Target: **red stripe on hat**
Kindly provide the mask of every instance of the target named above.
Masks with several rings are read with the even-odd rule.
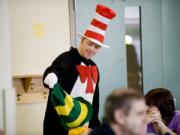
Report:
[[[103,30],[106,30],[107,26],[107,25],[95,19],[93,19],[91,23],[93,25]]]
[[[104,41],[104,36],[98,33],[88,30],[87,30],[84,35],[90,38],[100,41],[102,44]]]
[[[96,8],[96,12],[105,17],[111,19],[115,17],[116,15],[115,11],[110,8],[109,8],[104,5],[98,4]]]

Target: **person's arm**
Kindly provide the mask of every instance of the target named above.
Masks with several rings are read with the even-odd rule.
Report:
[[[176,111],[173,119],[175,119],[174,127],[175,125],[175,127],[174,131],[179,135],[180,135],[180,111]]]
[[[43,83],[46,88],[53,88],[54,86],[58,81],[59,84],[61,80],[59,79],[63,79],[62,78],[65,73],[66,69],[66,65],[64,60],[62,56],[61,55],[57,57],[53,62],[45,71],[43,75]]]
[[[159,128],[159,132],[164,135],[167,133],[169,133],[171,135],[179,135],[177,134],[167,127],[162,121],[162,120],[157,119],[157,121],[155,118],[154,123],[157,124],[158,128]]]

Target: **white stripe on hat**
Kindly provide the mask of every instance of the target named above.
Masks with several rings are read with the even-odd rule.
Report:
[[[105,24],[108,24],[110,20],[110,19],[107,18],[103,16],[96,12],[94,18],[99,21]]]
[[[95,32],[104,36],[105,36],[105,31],[93,25],[90,25],[88,28],[88,30]]]
[[[101,46],[103,46],[103,43],[95,39],[88,37],[87,36],[88,39],[97,44]]]

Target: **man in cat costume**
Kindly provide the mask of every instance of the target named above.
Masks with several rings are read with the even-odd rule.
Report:
[[[53,89],[56,84],[60,85],[65,92],[73,98],[81,97],[92,105],[93,112],[92,113],[92,118],[84,124],[90,128],[94,128],[100,124],[98,117],[99,107],[99,72],[97,67],[95,63],[91,59],[99,50],[102,47],[108,48],[110,46],[104,45],[105,32],[109,22],[117,15],[113,10],[106,6],[101,4],[97,4],[96,8],[96,12],[94,17],[90,24],[90,25],[83,35],[80,35],[81,39],[80,44],[78,48],[71,48],[70,50],[59,55],[53,62],[45,71],[43,76],[43,80],[45,87],[51,89],[48,100],[46,111],[44,122],[44,127],[43,131],[44,135],[51,135],[54,133],[58,135],[67,135],[69,131],[70,127],[66,128],[62,125],[61,114],[58,114],[56,107],[56,105],[52,104],[51,95]]]

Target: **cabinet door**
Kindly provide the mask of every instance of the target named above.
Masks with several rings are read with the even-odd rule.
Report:
[[[83,34],[85,30],[86,30],[94,16],[95,12],[96,4],[99,3],[106,5],[112,8],[116,11],[117,15],[110,23],[107,29],[106,35],[105,38],[105,44],[109,45],[111,47],[107,49],[106,48],[102,48],[97,56],[95,56],[94,60],[97,64],[100,71],[100,116],[102,115],[103,111],[103,107],[105,98],[110,91],[115,88],[120,87],[126,87],[127,85],[126,61],[126,52],[124,42],[124,34],[125,30],[124,23],[124,15],[123,2],[119,0],[75,0],[75,14],[76,34],[78,33]],[[79,44],[80,38],[77,37],[77,45]]]

